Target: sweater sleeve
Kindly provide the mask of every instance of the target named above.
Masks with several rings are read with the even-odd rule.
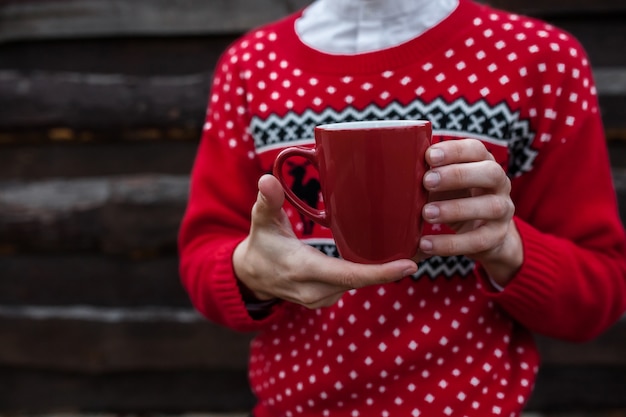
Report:
[[[552,337],[573,341],[586,341],[598,335],[618,320],[626,308],[626,251],[624,232],[619,216],[603,129],[590,67],[582,48],[573,42],[571,46],[550,62],[556,69],[553,74],[546,73],[537,89],[553,94],[538,94],[532,103],[530,113],[537,115],[534,121],[536,127],[535,146],[540,151],[531,170],[513,180],[512,197],[516,205],[516,225],[523,241],[524,265],[503,291],[489,293],[509,314],[532,331]]]
[[[249,118],[246,101],[245,81],[237,69],[235,44],[222,57],[216,66],[205,125],[191,176],[190,192],[187,209],[182,220],[178,238],[181,280],[195,308],[208,319],[238,331],[255,331],[272,321],[273,314],[263,320],[253,320],[246,310],[232,266],[232,255],[235,248],[249,233],[251,209],[256,199],[258,178],[264,173],[256,159],[252,138],[248,132]]]

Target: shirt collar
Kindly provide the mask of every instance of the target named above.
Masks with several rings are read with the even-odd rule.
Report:
[[[382,19],[392,18],[409,14],[419,14],[420,9],[426,8],[433,3],[437,3],[438,0],[318,0],[328,11],[334,14],[339,18],[345,20],[356,20],[363,21],[372,20],[379,21]]]

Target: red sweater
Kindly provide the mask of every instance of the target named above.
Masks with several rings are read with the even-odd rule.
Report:
[[[531,334],[535,332],[570,340],[587,340],[609,327],[626,310],[625,239],[618,215],[590,63],[574,38],[544,23],[463,0],[451,16],[416,39],[393,48],[352,56],[330,55],[310,49],[294,33],[296,14],[247,34],[228,49],[217,66],[204,133],[193,172],[190,199],[180,233],[181,276],[195,307],[209,319],[239,331],[257,331],[251,347],[249,377],[258,402],[255,416],[463,416],[518,415],[530,395],[539,361]],[[396,283],[350,291],[333,307],[311,310],[286,302],[278,305],[266,319],[256,321],[247,313],[234,276],[231,258],[235,246],[248,234],[258,177],[270,171],[277,152],[288,145],[310,145],[315,124],[353,120],[398,118],[431,120],[436,141],[467,137],[482,139],[512,178],[512,197],[516,207],[515,221],[522,238],[525,258],[523,267],[502,292],[493,291],[478,265],[466,257],[432,258],[422,263],[417,274]],[[303,222],[296,211],[285,206],[298,236],[332,255],[336,253],[328,230]],[[293,166],[293,188],[315,187],[315,169]],[[447,232],[436,225],[428,233]]]

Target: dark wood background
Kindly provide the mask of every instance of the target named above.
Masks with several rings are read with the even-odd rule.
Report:
[[[0,0],[0,412],[100,411],[113,412],[169,412],[246,411],[254,403],[246,382],[246,356],[250,335],[233,333],[204,321],[193,311],[178,281],[175,237],[187,196],[188,177],[202,126],[213,66],[222,50],[245,30],[288,14],[309,3],[305,0],[46,0]],[[622,217],[626,219],[626,4],[625,0],[491,0],[498,7],[543,18],[575,34],[587,49],[594,67]],[[624,319],[599,339],[579,346],[539,337],[544,364],[529,410],[549,411],[626,409],[626,323]]]

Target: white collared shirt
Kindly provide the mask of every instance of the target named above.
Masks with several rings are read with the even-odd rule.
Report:
[[[313,48],[326,53],[348,55],[375,51],[399,45],[418,36],[443,20],[457,7],[459,0],[317,0],[304,10],[303,15],[296,21],[296,31],[304,43]]]

